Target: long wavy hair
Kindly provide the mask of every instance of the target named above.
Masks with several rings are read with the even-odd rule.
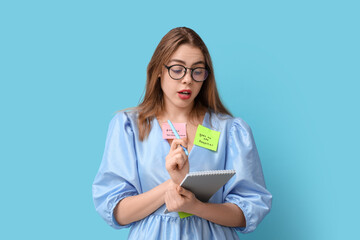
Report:
[[[200,49],[205,59],[205,63],[206,67],[209,71],[209,76],[204,82],[198,95],[194,100],[193,108],[190,113],[190,119],[200,118],[201,114],[205,108],[209,112],[228,114],[228,115],[232,116],[222,103],[220,99],[216,85],[212,61],[208,50],[205,44],[198,34],[190,28],[183,27],[179,27],[171,30],[163,37],[155,50],[147,68],[147,77],[145,94],[141,103],[136,108],[138,111],[138,118],[139,138],[142,142],[150,133],[152,120],[164,110],[164,105],[163,92],[161,88],[159,75],[161,76],[164,64],[168,62],[173,53],[177,50],[180,45],[187,44]]]

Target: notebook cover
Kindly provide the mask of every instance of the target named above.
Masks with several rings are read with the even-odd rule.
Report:
[[[235,170],[211,170],[213,171],[194,172],[188,173],[180,185],[181,186],[195,194],[196,198],[203,202],[207,202],[222,186],[226,184],[235,173]]]

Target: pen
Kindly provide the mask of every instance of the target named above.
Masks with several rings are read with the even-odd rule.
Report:
[[[168,124],[169,124],[174,134],[177,139],[180,139],[180,137],[175,128],[173,125],[170,120],[168,120]],[[184,146],[180,145],[183,149],[186,155],[188,156],[188,154],[189,154],[187,150]]]

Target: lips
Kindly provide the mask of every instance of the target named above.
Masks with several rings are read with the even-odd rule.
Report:
[[[190,90],[180,90],[182,91],[178,91],[178,95],[181,99],[185,100],[190,98],[192,93],[192,91]]]

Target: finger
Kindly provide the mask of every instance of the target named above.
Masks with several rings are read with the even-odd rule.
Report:
[[[178,186],[177,188],[177,192],[181,195],[186,197],[187,198],[191,198],[193,194],[191,191],[185,190],[187,189],[180,187],[182,186]]]
[[[176,165],[179,170],[183,168],[187,161],[186,155],[183,153],[179,153],[181,154],[176,155],[175,161]]]
[[[187,159],[188,157],[185,152],[183,148],[181,147],[177,148],[176,151],[175,149],[173,153],[175,154],[179,153],[180,154],[185,158],[183,159]]]
[[[184,139],[175,139],[177,143],[178,141],[178,144],[183,146],[186,147],[187,147],[187,140],[183,138]]]
[[[178,148],[178,146],[182,143],[178,140],[180,139],[173,139],[171,146],[171,150],[173,151]]]
[[[184,159],[184,163],[186,163],[188,160],[188,155],[186,155],[185,151],[181,151],[182,158]]]
[[[185,147],[185,148],[187,147],[187,143],[182,139],[174,139],[171,145],[171,150],[174,150],[178,148],[180,144],[181,145]]]
[[[172,157],[168,159],[166,159],[166,169],[176,170],[181,169],[184,165],[184,161],[183,156],[180,154],[182,153],[178,153]]]
[[[179,148],[171,152],[165,159],[168,166],[171,166],[172,169],[177,168],[177,164],[180,164],[181,168],[183,164],[182,162],[186,162],[188,159],[187,155],[185,153],[182,148]]]

